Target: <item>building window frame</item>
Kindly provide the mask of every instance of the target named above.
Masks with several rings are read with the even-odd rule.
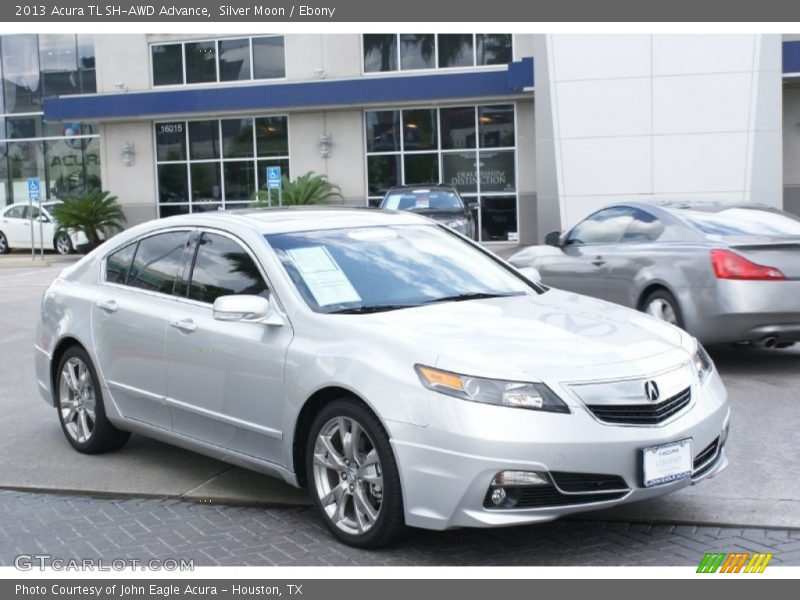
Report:
[[[149,65],[149,79],[151,88],[166,89],[184,87],[204,87],[216,85],[240,85],[255,82],[279,82],[286,81],[286,36],[282,34],[270,34],[254,35],[234,35],[216,38],[199,38],[195,39],[155,41],[148,43]],[[283,38],[283,64],[284,76],[278,77],[255,78],[254,40],[262,38]],[[220,75],[221,71],[220,64],[220,43],[227,41],[248,39],[249,53],[249,75],[248,79],[228,80],[221,80]],[[186,44],[209,43],[214,42],[216,79],[210,82],[187,83]],[[181,83],[159,84],[155,84],[155,75],[153,49],[156,46],[181,46]]]
[[[445,185],[451,185],[443,179],[443,156],[471,152],[476,156],[476,190],[472,192],[458,192],[466,203],[474,199],[478,200],[476,223],[478,241],[485,244],[517,243],[520,237],[519,202],[520,193],[519,184],[519,111],[517,101],[489,101],[377,107],[367,108],[362,111],[362,140],[364,152],[364,183],[366,206],[376,206],[384,196],[369,193],[369,158],[375,156],[390,156],[399,157],[398,185],[406,185],[405,168],[405,156],[437,154],[439,181]],[[482,198],[506,197],[515,196],[516,231],[514,237],[506,240],[484,240],[481,226],[482,220]],[[482,146],[480,140],[480,107],[507,105],[513,107],[514,123],[514,146]],[[513,152],[514,176],[514,191],[481,191],[480,157],[481,152]],[[473,109],[475,128],[475,146],[467,148],[443,148],[441,111],[451,108],[469,108]],[[437,147],[433,149],[417,150],[405,150],[405,134],[404,111],[416,111],[419,110],[436,110]],[[400,137],[398,150],[384,151],[369,151],[367,136],[367,113],[398,111]]]
[[[472,36],[472,64],[464,66],[439,67],[439,34],[434,32],[434,50],[433,61],[434,67],[426,68],[402,68],[401,51],[401,37],[404,33],[388,34],[394,35],[397,51],[397,68],[383,71],[366,71],[364,44],[364,37],[371,34],[360,34],[360,71],[363,76],[384,76],[388,74],[422,74],[440,72],[454,72],[477,69],[484,70],[502,70],[506,68],[508,63],[496,64],[477,64],[477,35],[490,35],[488,33],[472,33],[466,34]],[[511,37],[511,61],[516,60],[517,34],[513,33],[508,33]]]
[[[250,204],[257,201],[259,191],[266,188],[259,187],[259,183],[265,183],[265,175],[259,176],[259,163],[272,160],[286,162],[291,175],[291,146],[290,119],[288,113],[273,113],[269,114],[217,116],[206,118],[184,118],[152,121],[155,192],[155,201],[158,218],[162,216],[161,206],[188,207],[188,213],[201,212],[193,210],[196,205],[216,206],[218,210],[226,210],[229,204],[234,208],[241,208],[241,204]],[[226,158],[224,154],[224,143],[222,122],[228,120],[251,120],[253,152],[252,156],[244,157]],[[286,125],[286,153],[275,156],[258,155],[258,138],[256,128],[256,121],[263,118],[284,118]],[[257,197],[246,201],[239,199],[228,200],[225,187],[225,165],[234,163],[250,163],[253,167],[253,188]],[[189,132],[189,123],[211,121],[216,123],[217,139],[219,143],[219,156],[215,158],[192,159]],[[194,164],[217,164],[219,171],[220,201],[212,202],[197,202],[193,199],[192,168]],[[163,165],[183,165],[186,170],[187,200],[182,202],[160,203],[159,167]],[[177,160],[158,160],[158,141],[157,126],[164,124],[174,124],[179,123],[183,125],[183,135],[185,151],[185,158]],[[272,200],[277,203],[277,192]]]

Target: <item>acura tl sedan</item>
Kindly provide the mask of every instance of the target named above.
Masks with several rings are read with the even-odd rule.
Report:
[[[542,285],[446,227],[410,213],[371,209],[285,209],[177,216],[142,224],[120,234],[62,272],[44,294],[36,341],[36,372],[41,395],[55,407],[68,442],[81,453],[99,453],[121,447],[133,431],[307,487],[326,525],[340,540],[363,548],[390,544],[405,525],[434,529],[501,526],[548,521],[566,514],[661,496],[717,474],[725,467],[729,416],[726,391],[711,360],[696,340],[677,328],[629,309]]]
[[[800,340],[800,219],[779,210],[759,205],[734,205],[709,202],[632,202],[606,207],[592,214],[563,234],[556,232],[547,235],[546,245],[524,248],[508,260],[517,267],[537,269],[544,283],[562,289],[588,295],[640,310],[688,331],[703,343],[745,343],[768,348],[789,346]]]

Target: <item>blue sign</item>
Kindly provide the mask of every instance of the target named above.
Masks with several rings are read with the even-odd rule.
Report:
[[[28,195],[30,200],[40,200],[40,180],[37,176],[36,178],[28,178],[27,181]]]
[[[277,166],[275,167],[267,167],[266,169],[267,189],[281,189],[281,167]]]

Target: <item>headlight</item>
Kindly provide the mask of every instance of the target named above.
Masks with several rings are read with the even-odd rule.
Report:
[[[692,358],[692,362],[701,384],[705,379],[713,370],[713,362],[701,344],[698,341],[696,350]]]
[[[431,390],[466,400],[496,405],[559,413],[570,413],[568,406],[549,388],[542,383],[516,382],[481,378],[457,374],[420,365],[415,365],[415,369],[423,385]]]
[[[456,219],[446,223],[447,227],[454,229],[460,232],[466,231],[468,223],[466,219]]]

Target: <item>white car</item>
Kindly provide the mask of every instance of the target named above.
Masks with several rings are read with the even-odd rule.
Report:
[[[54,250],[60,254],[64,255],[72,253],[78,245],[85,244],[88,240],[82,232],[74,232],[68,235],[63,233],[59,235],[55,234],[56,224],[49,210],[59,201],[50,201],[41,203],[41,212],[37,202],[31,207],[26,203],[18,203],[12,204],[3,209],[0,218],[0,254],[8,253],[12,249],[31,249],[31,220],[33,220],[33,238],[34,248],[40,249],[43,236],[45,249]]]
[[[715,475],[725,467],[729,412],[726,391],[709,357],[695,339],[675,327],[628,308],[544,286],[443,225],[408,212],[310,208],[175,216],[137,226],[119,234],[61,273],[44,294],[35,352],[38,386],[44,398],[55,407],[67,440],[78,452],[97,453],[120,448],[134,431],[308,487],[325,523],[336,536],[353,546],[374,547],[392,542],[404,524],[433,529],[500,526],[547,521],[566,514],[661,496]]]

